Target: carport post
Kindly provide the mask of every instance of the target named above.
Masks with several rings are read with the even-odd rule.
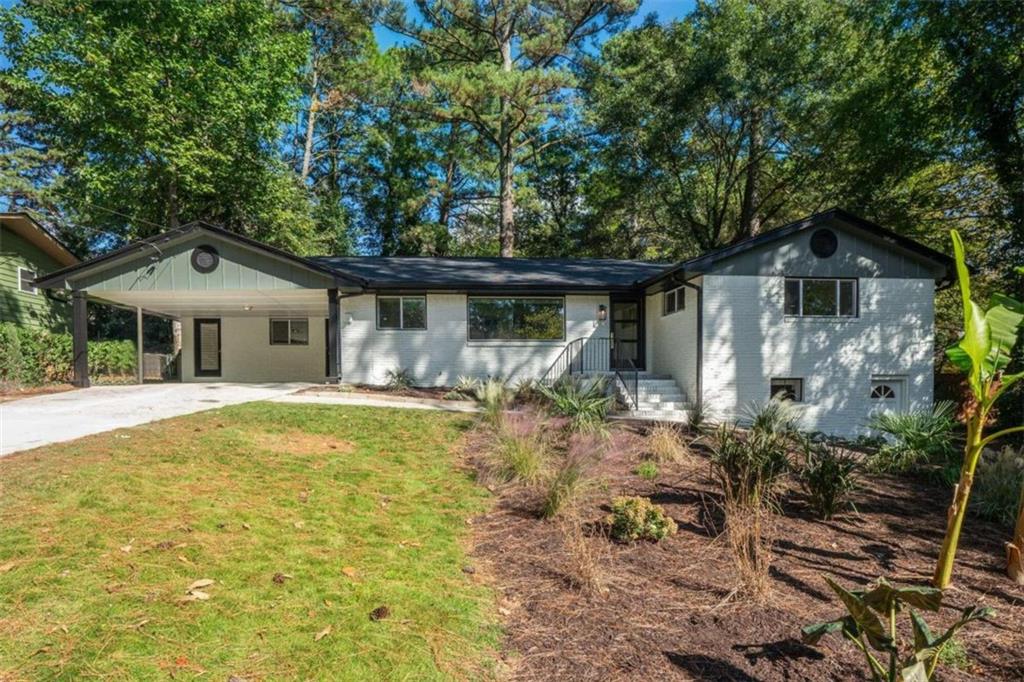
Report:
[[[143,313],[141,307],[136,307],[136,339],[137,361],[137,383],[144,384],[144,363],[143,340]]]
[[[73,355],[73,385],[80,388],[88,388],[90,384],[89,378],[87,345],[88,339],[87,312],[87,292],[83,290],[73,290],[72,295],[72,319]]]
[[[328,383],[339,383],[341,379],[340,336],[340,303],[339,294],[336,288],[328,289],[328,344],[329,370]]]

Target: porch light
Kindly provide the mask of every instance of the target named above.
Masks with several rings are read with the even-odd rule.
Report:
[[[602,322],[606,320],[608,311],[606,305],[600,304],[598,307],[598,321]]]
[[[248,312],[253,310],[253,306],[251,305],[245,305],[243,308],[244,310]]]

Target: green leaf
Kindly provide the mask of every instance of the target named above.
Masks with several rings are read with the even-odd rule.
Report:
[[[930,664],[933,659],[937,657],[943,648],[953,637],[958,630],[970,623],[977,620],[995,615],[995,610],[989,607],[975,607],[971,606],[964,609],[959,620],[955,623],[940,637],[931,641],[925,648],[917,648],[915,639],[915,656],[917,660],[925,664]]]
[[[865,602],[863,598],[843,588],[826,576],[826,581],[839,597],[846,607],[850,615],[860,630],[866,635],[871,646],[877,650],[889,652],[893,649],[893,643],[891,639],[886,633],[882,623],[877,616]]]
[[[914,644],[915,652],[925,649],[931,646],[934,640],[934,637],[929,627],[922,617],[915,611],[911,610],[910,614],[912,627],[914,635]]]
[[[882,615],[887,615],[890,608],[894,606],[898,612],[904,604],[931,611],[936,611],[940,608],[942,600],[942,591],[932,587],[922,586],[915,586],[896,588],[883,579],[879,579],[879,584],[864,596],[865,603]]]
[[[809,645],[815,645],[826,635],[844,630],[848,621],[853,621],[848,618],[844,618],[831,621],[817,623],[806,626],[801,629],[803,643]]]
[[[970,385],[979,401],[984,398],[983,381],[983,369],[991,349],[989,332],[984,312],[978,305],[971,300],[970,277],[966,264],[962,239],[956,230],[951,230],[951,236],[953,241],[959,284],[962,296],[963,310],[964,333],[956,345],[971,361],[968,373]],[[963,359],[959,357],[959,362],[963,364]]]
[[[1024,319],[1024,311],[1020,302],[1002,294],[997,293],[992,296],[989,308],[985,315],[986,323],[989,329],[990,345],[989,355],[986,359],[986,370],[989,374],[993,374],[1007,366],[1010,361],[1013,349],[1017,341],[1021,324]]]
[[[908,666],[903,668],[901,672],[901,677],[904,682],[929,682],[926,665],[919,661],[917,661]]]

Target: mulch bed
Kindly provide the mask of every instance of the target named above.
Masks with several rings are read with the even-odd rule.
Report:
[[[59,393],[70,391],[76,388],[70,384],[49,384],[47,385],[19,388],[0,388],[0,403],[8,402],[25,398],[43,395]]]
[[[497,487],[494,510],[474,520],[474,560],[480,572],[498,589],[506,635],[504,651],[513,680],[619,680],[623,679],[796,680],[865,679],[864,658],[851,644],[834,635],[813,649],[799,642],[801,626],[845,613],[821,576],[828,574],[848,588],[862,586],[882,575],[899,584],[927,584],[942,537],[950,490],[923,480],[868,474],[854,500],[856,509],[825,523],[814,518],[796,489],[785,494],[775,537],[771,592],[764,605],[734,593],[736,582],[726,538],[718,536],[722,523],[717,488],[710,482],[707,456],[697,444],[685,464],[659,464],[660,476],[648,482],[632,473],[644,450],[643,426],[617,427],[596,472],[607,485],[581,512],[585,519],[598,524],[608,512],[608,499],[620,494],[649,496],[678,523],[679,533],[659,543],[618,544],[595,538],[602,548],[601,569],[609,589],[605,595],[589,595],[572,586],[572,567],[560,523],[537,520],[529,492],[518,486]],[[998,610],[992,621],[972,624],[956,636],[970,657],[963,667],[940,666],[937,680],[1024,679],[1024,590],[1010,582],[1003,573],[1004,544],[1011,532],[975,518],[967,519],[952,586],[941,614],[925,614],[932,627],[950,624],[963,606],[982,603]],[[466,455],[476,462],[488,439],[482,432],[471,437]]]
[[[405,389],[390,390],[383,386],[377,386],[358,384],[347,384],[342,387],[332,386],[328,388],[332,390],[393,398],[398,397],[434,399],[444,399],[451,389],[440,387],[413,387]],[[325,386],[315,386],[303,390],[298,393],[319,393],[325,390]]]

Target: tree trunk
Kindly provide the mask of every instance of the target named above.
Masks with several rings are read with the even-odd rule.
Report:
[[[738,237],[743,238],[756,235],[760,228],[760,220],[757,215],[759,182],[760,148],[762,144],[761,125],[761,112],[755,107],[751,107],[748,116],[748,135],[746,177],[741,211],[740,230]]]
[[[441,194],[438,209],[438,223],[446,229],[450,228],[451,215],[454,207],[454,184],[456,180],[458,165],[454,152],[457,142],[459,127],[455,122],[450,125],[446,164],[445,168],[445,184]]]
[[[1024,488],[1022,488],[1018,511],[1018,515],[1012,542],[1007,544],[1007,574],[1017,585],[1024,585]]]
[[[312,82],[310,94],[310,104],[307,119],[303,160],[301,172],[301,179],[304,183],[310,172],[316,116],[319,102],[317,93],[318,79],[318,72],[315,65],[312,71]]]
[[[509,257],[514,256],[515,236],[514,211],[515,207],[514,194],[514,155],[513,134],[509,120],[511,104],[507,95],[502,95],[499,137],[499,175],[500,197],[499,218],[500,226],[500,256]],[[505,35],[501,44],[502,66],[503,71],[512,72],[511,28]]]
[[[952,582],[952,572],[961,531],[973,482],[975,468],[982,451],[981,436],[985,416],[976,414],[968,418],[965,457],[959,481],[956,486],[953,501],[947,512],[947,529],[932,581],[934,588],[946,589]]]
[[[168,227],[176,230],[179,226],[179,213],[178,200],[177,177],[176,170],[172,168],[170,172],[170,178],[167,189],[167,213]]]

